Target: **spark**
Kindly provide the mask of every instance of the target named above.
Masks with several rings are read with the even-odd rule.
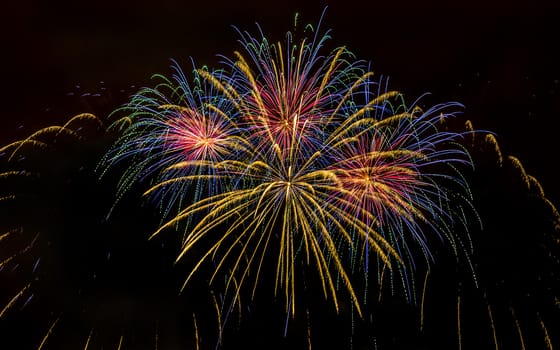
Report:
[[[55,319],[55,320],[52,324],[47,332],[43,338],[37,350],[41,350],[49,337],[52,333],[53,330],[58,322],[60,318],[60,316]]]
[[[512,316],[514,319],[514,320],[519,337],[521,348],[521,350],[526,350],[524,341],[522,333],[519,322],[516,316],[513,308],[509,308],[511,309]]]
[[[89,346],[93,332],[94,331],[93,328],[90,331],[90,332],[87,338],[86,343],[84,347],[84,350],[87,350]]]
[[[18,292],[6,305],[2,310],[0,313],[0,317],[1,319],[4,315],[13,305],[25,292],[31,285],[31,283],[29,283]]]
[[[487,304],[487,306],[488,314],[492,330],[493,338],[495,346],[495,349],[497,350],[499,349],[498,344],[496,331],[493,318],[492,312],[490,304]]]

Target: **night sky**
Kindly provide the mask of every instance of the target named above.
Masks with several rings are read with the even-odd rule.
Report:
[[[374,72],[391,77],[393,88],[400,90],[412,99],[428,91],[439,101],[456,100],[466,105],[465,118],[475,121],[475,127],[495,132],[502,146],[521,159],[532,174],[541,180],[547,193],[554,199],[560,199],[560,187],[552,174],[555,155],[560,150],[556,132],[560,123],[556,112],[560,96],[560,54],[557,49],[559,5],[553,0],[523,1],[465,1],[449,3],[445,1],[396,1],[392,2],[326,1],[281,1],[272,3],[257,1],[157,1],[102,1],[89,2],[59,1],[54,2],[26,1],[11,2],[3,11],[2,30],[3,51],[2,120],[1,136],[9,138],[22,123],[28,132],[35,127],[49,125],[53,119],[63,120],[70,115],[66,95],[80,86],[78,93],[95,92],[101,80],[115,90],[146,84],[153,73],[169,73],[170,57],[188,66],[190,56],[199,64],[217,65],[217,54],[229,55],[238,48],[233,24],[243,30],[255,31],[257,21],[272,40],[281,39],[285,31],[292,29],[294,13],[299,12],[301,24],[317,22],[324,7],[329,5],[322,27],[332,29],[331,47],[345,45],[360,59],[371,61]]]
[[[194,2],[173,0],[147,1],[100,1],[16,1],[4,6],[0,20],[2,51],[0,58],[2,69],[0,146],[25,137],[42,127],[63,123],[75,114],[91,111],[102,119],[139,87],[151,84],[150,78],[153,73],[171,74],[170,59],[176,59],[187,72],[191,57],[197,65],[218,66],[220,53],[229,57],[240,48],[233,26],[256,34],[257,22],[271,41],[283,40],[285,32],[293,29],[294,14],[299,12],[299,26],[316,23],[328,4],[321,28],[332,30],[328,48],[345,46],[360,59],[371,62],[371,68],[376,74],[390,77],[390,88],[402,91],[409,102],[426,93],[431,93],[430,102],[458,101],[466,106],[462,118],[472,121],[476,129],[494,132],[504,155],[517,156],[527,172],[539,180],[552,204],[560,205],[560,185],[557,166],[560,150],[558,131],[560,127],[560,58],[559,41],[560,5],[552,0],[542,0],[519,2],[474,0],[449,4],[445,1],[305,1],[200,1]],[[532,268],[551,267],[537,257],[544,244],[538,238],[529,241],[525,252],[521,232],[551,232],[550,224],[537,206],[543,204],[523,191],[514,192],[515,176],[481,159],[481,173],[474,180],[482,217],[497,218],[488,224],[489,239],[486,245],[478,241],[483,281],[503,281],[489,287],[499,303],[499,292],[516,301],[515,291],[509,295],[505,286],[516,286],[516,274],[527,275],[526,283],[542,273],[525,271],[526,265],[509,265],[505,262],[519,261],[514,252],[533,262]],[[87,202],[88,195],[107,206],[112,189],[87,188],[78,195],[70,191],[94,182],[93,177],[71,183],[65,196],[85,205],[100,217],[104,209]],[[87,250],[90,243],[101,250],[110,243],[110,234],[128,229],[127,237],[143,227],[139,221],[127,227],[134,214],[124,214],[100,241],[68,241]],[[237,345],[244,345],[242,336],[266,331],[259,329],[259,311],[249,317],[249,328],[240,331]],[[140,248],[127,259],[144,260],[143,241],[129,247],[117,242],[115,252]],[[167,275],[158,275],[157,269],[145,262],[140,268],[150,269],[150,276],[172,290],[166,281]],[[146,311],[148,315],[168,315],[177,304],[173,300],[163,304],[166,309]],[[387,329],[394,323],[405,328],[389,306],[377,312],[389,315]],[[156,299],[168,291],[147,289],[137,300]],[[558,341],[558,314],[557,309],[548,328]],[[133,213],[151,216],[148,208],[131,203]],[[445,265],[440,272],[441,296],[446,296]],[[76,209],[62,200],[57,205],[72,214]],[[107,272],[109,281],[119,281],[119,272]],[[456,302],[454,285],[450,294],[449,306]],[[503,223],[512,217],[524,217],[525,221]],[[411,350],[406,341],[387,342],[401,346]],[[501,244],[515,228],[511,243]],[[66,226],[79,228],[78,219],[72,220]],[[58,176],[55,171],[45,175],[41,181]],[[133,280],[144,281],[139,268]],[[0,323],[2,333],[15,329]],[[163,319],[162,324],[174,324],[175,319]],[[105,291],[111,297],[122,290],[116,285],[117,292]],[[502,260],[492,255],[503,249]],[[93,234],[97,223],[84,231]],[[77,268],[68,273],[79,275],[82,271]],[[52,193],[47,188],[45,196],[60,196]],[[131,286],[122,286],[123,296]],[[549,274],[557,281],[557,272]],[[93,146],[88,154],[96,154]],[[321,345],[329,347],[326,339]]]

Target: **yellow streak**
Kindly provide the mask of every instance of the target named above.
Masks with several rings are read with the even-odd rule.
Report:
[[[383,201],[384,204],[390,206],[391,209],[400,215],[408,219],[408,220],[412,220],[415,218],[419,218],[425,221],[425,219],[421,211],[412,204],[407,201],[407,199],[403,198],[395,191],[393,187],[380,182],[376,182],[373,186],[377,189],[379,194],[389,194],[384,196],[385,198]],[[389,200],[390,197],[392,201]]]
[[[351,235],[347,231],[343,225],[329,212],[321,209],[321,206],[312,195],[302,191],[300,194],[302,198],[307,200],[312,206],[316,208],[321,215],[321,218],[318,218],[315,213],[314,216],[317,220],[317,222],[326,222],[325,216],[332,220],[334,224],[338,227],[343,236],[352,248],[354,244]]]
[[[293,216],[289,214],[293,211],[294,215],[298,215],[297,210],[294,206],[294,198],[290,198],[290,202],[285,204],[292,210],[284,210],[284,224],[287,224],[288,227],[284,230],[283,230],[286,235],[287,240],[286,251],[286,258],[285,285],[286,297],[287,303],[290,299],[292,301],[291,306],[291,310],[292,318],[295,314],[295,298],[294,267],[294,256],[293,233],[291,226],[291,217]],[[287,194],[286,202],[289,198]]]
[[[383,94],[370,101],[366,105],[349,117],[339,126],[333,132],[326,141],[325,145],[329,145],[332,141],[340,138],[340,137],[351,130],[348,130],[348,126],[355,122],[354,120],[362,115],[368,111],[374,108],[375,105],[379,104],[379,102],[384,101],[399,94],[399,93],[395,91],[391,91]]]
[[[1,235],[0,236],[0,242],[4,239],[12,234],[14,234],[12,233],[16,231],[10,231]]]
[[[286,78],[284,75],[284,64],[282,52],[282,47],[280,43],[277,43],[278,52],[279,57],[280,69],[280,73],[275,60],[271,60],[272,67],[274,74],[275,78],[273,84],[275,85],[276,91],[280,100],[279,103],[279,111],[281,119],[285,119],[288,113],[287,106],[287,102],[288,104],[286,93],[287,93],[286,84]],[[264,110],[262,110],[263,115],[265,114]]]
[[[264,190],[260,196],[255,210],[255,216],[259,213],[259,209],[265,197],[274,187],[278,187],[280,185],[279,184],[275,182],[271,182],[268,186],[266,186]]]
[[[348,98],[357,87],[369,77],[374,75],[374,73],[372,72],[368,72],[356,80],[341,100],[338,105],[329,118],[327,122],[327,125],[331,123],[332,119],[337,115],[340,108],[344,105]]]
[[[523,166],[519,159],[513,156],[508,156],[508,159],[515,168],[519,170],[521,179],[522,179],[528,190],[531,186],[531,183]]]
[[[93,333],[93,328],[92,328],[86,341],[86,343],[84,347],[84,350],[87,350],[89,346],[90,341]]]
[[[239,95],[233,88],[224,86],[223,84],[210,73],[202,69],[198,69],[197,72],[199,75],[205,79],[209,80],[215,87],[226,95],[229,101],[233,101],[235,104],[237,108],[238,106],[237,101],[240,96]]]
[[[330,191],[337,192],[341,194],[341,196],[336,198],[333,198],[332,201],[335,201],[344,207],[351,208],[355,211],[361,208],[353,202],[346,199],[342,198],[344,196],[354,197],[355,195],[354,191],[343,188],[341,182],[336,186],[322,185],[316,187]],[[363,210],[361,214],[365,216],[370,224],[374,225],[378,223],[378,219],[371,212]],[[345,213],[347,211],[339,211],[337,211],[341,213]],[[326,196],[323,192],[318,194]],[[328,196],[324,197],[328,199]]]
[[[328,80],[330,79],[332,73],[335,69],[336,68],[336,64],[339,60],[339,59],[343,52],[345,52],[345,48],[341,46],[337,51],[335,55],[331,61],[331,63],[328,70],[327,71],[324,75],[320,86],[317,94],[315,103],[318,101],[322,94],[324,90]],[[303,50],[303,46],[302,44],[302,48]]]
[[[381,302],[382,296],[384,276],[386,269],[387,265],[385,264],[382,269],[381,274],[381,275],[379,278],[379,285],[378,298],[378,302]]]
[[[541,196],[539,197],[544,197],[545,195],[543,188],[539,181],[533,176],[529,175],[527,175],[527,177],[530,183],[531,190],[537,192],[537,195]]]
[[[211,291],[211,294],[213,299],[213,303],[216,311],[218,324],[219,340],[218,342],[220,346],[221,345],[222,335],[222,328],[221,311],[219,306],[215,295],[213,291]]]
[[[74,122],[85,119],[93,120],[97,122],[101,126],[103,125],[101,121],[96,117],[92,114],[88,113],[84,113],[75,116],[62,126],[50,126],[39,130],[24,139],[13,142],[1,148],[0,149],[0,153],[11,148],[15,148],[12,152],[8,160],[11,161],[13,158],[22,147],[29,144],[33,146],[41,147],[45,147],[48,145],[44,142],[40,141],[37,139],[43,135],[51,133],[55,133],[55,137],[63,133],[79,138],[79,135],[73,130],[69,128]]]
[[[0,313],[0,318],[10,309],[17,300],[31,285],[31,283],[29,283],[16,294],[6,305]]]
[[[262,240],[266,237],[266,246],[268,242],[271,235],[267,234],[266,229],[263,234],[257,235],[256,233],[258,228],[266,218],[268,212],[263,212],[259,221],[252,221],[249,226],[231,246],[227,254],[246,233],[251,226],[255,226],[253,230],[249,235],[249,240],[244,244],[242,249],[237,260],[234,265],[233,269],[234,273],[237,270],[242,258],[245,254],[246,249],[249,247],[249,241],[255,236],[259,237],[257,244],[253,251],[249,259],[239,282],[239,287],[236,288],[235,299],[233,300],[239,300],[240,288],[249,272],[253,261],[261,244]],[[226,290],[229,290],[229,285],[234,276],[232,272],[231,276],[226,285]],[[258,279],[258,275],[255,279],[255,283],[253,287],[253,297],[255,292],[256,286]],[[263,253],[261,256],[261,265],[263,257],[265,252],[263,249]],[[274,223],[269,221],[266,228]],[[256,274],[260,273],[260,264],[259,266],[259,270]],[[225,255],[220,264],[225,260]]]
[[[540,319],[540,324],[542,329],[544,333],[545,338],[544,339],[547,346],[547,350],[553,350],[552,342],[547,329],[542,319]]]
[[[2,267],[14,259],[18,254],[26,250],[24,250],[21,252],[19,252],[12,255],[8,257],[0,262],[0,268]]]
[[[304,208],[308,215],[312,216],[314,220],[319,227],[320,231],[322,232],[322,236],[327,246],[327,250],[334,261],[337,270],[342,278],[343,283],[344,282],[345,286],[350,294],[357,311],[360,317],[362,317],[362,314],[359,301],[352,286],[352,284],[343,266],[337,251],[336,246],[328,230],[321,220],[317,217],[315,212],[304,203],[306,202],[301,202],[303,208]],[[334,291],[333,292],[333,299],[337,298],[336,297]],[[327,274],[330,281],[330,274],[327,270]],[[326,269],[329,268],[326,264]],[[320,256],[323,256],[322,252]],[[338,310],[338,304],[337,306],[337,312]]]
[[[493,319],[491,308],[489,304],[487,304],[488,313],[491,325],[493,336],[495,347],[496,350],[498,350],[498,343],[497,338],[496,331]]]
[[[404,264],[404,263],[400,256],[392,246],[381,235],[371,228],[366,226],[363,222],[357,220],[344,211],[330,203],[325,203],[326,206],[330,208],[330,210],[335,210],[339,213],[340,217],[355,228],[358,233],[369,243],[371,248],[373,248],[378,255],[389,268],[392,266],[388,256],[381,248],[382,245],[392,257],[393,256],[399,263]],[[381,243],[381,247],[378,243]]]
[[[474,128],[472,122],[469,120],[468,119],[465,123],[465,128],[466,130],[471,132],[471,147],[474,148],[475,141],[475,137]]]
[[[254,227],[252,232],[249,235],[249,239],[256,236],[260,237],[254,252],[251,256],[244,271],[239,285],[243,284],[245,278],[248,273],[252,262],[255,257],[263,239],[266,235],[266,241],[260,261],[256,279],[253,288],[253,296],[255,291],[259,273],[261,268],[265,250],[270,238],[271,234],[256,235],[256,231],[263,221],[266,220],[269,211],[275,209],[271,201],[266,207],[259,216],[261,218],[255,218],[243,232],[237,237],[236,241],[231,244],[229,250],[222,256],[222,260],[220,261],[210,282],[211,283],[227,257],[240,240],[245,237],[252,226]],[[211,249],[203,256],[192,270],[187,279],[183,287],[185,286],[193,275],[199,268],[202,263],[207,257],[218,249],[226,238],[230,236],[242,223],[251,217],[240,217]],[[236,292],[234,298],[234,302],[239,302],[239,293],[240,289],[237,285],[232,274],[228,280],[226,290],[228,290],[232,280],[236,285]],[[233,268],[233,272],[237,270],[242,257],[249,246],[246,242]],[[227,218],[237,213],[238,207],[223,215]],[[266,234],[269,230],[275,219],[268,222],[264,230]],[[212,223],[208,223],[200,230],[207,231],[212,227]],[[246,206],[255,201],[253,200],[244,204]],[[186,244],[191,245],[195,243],[191,241]],[[220,214],[220,209],[215,211]],[[196,234],[201,235],[200,232]]]
[[[548,198],[542,197],[541,197],[544,202],[548,205],[552,212],[553,216],[555,216],[556,219],[558,219],[560,218],[560,214],[556,207]]]
[[[121,335],[119,341],[118,347],[117,350],[120,350],[123,342],[124,335]]]
[[[210,110],[213,111],[219,115],[225,120],[233,127],[235,128],[237,127],[237,123],[227,114],[217,107],[215,105],[207,103],[207,104],[204,105]]]
[[[83,113],[77,115],[73,117],[61,127],[64,129],[68,129],[71,125],[77,121],[86,120],[90,120],[94,121],[98,123],[98,125],[102,127],[103,125],[102,121],[94,115],[90,113]]]
[[[255,233],[259,226],[254,224],[257,220],[256,219],[248,224],[248,225],[229,246],[229,249],[223,254],[221,259],[216,267],[214,272],[210,279],[211,284],[215,278],[226,260],[234,249],[247,234],[251,226],[255,225],[255,227],[252,232],[248,235],[250,240]],[[250,220],[250,217],[244,216],[246,217],[240,216],[228,230],[214,245],[209,251],[208,254],[203,257],[205,260],[211,252],[214,259],[215,254],[222,244],[226,238],[228,238],[234,231],[245,223],[245,221]],[[237,262],[232,270],[236,272],[238,263],[241,261],[242,255],[248,243],[247,241],[242,250],[242,253],[238,255]],[[262,224],[262,218],[257,221]],[[271,225],[270,221],[267,225]],[[229,287],[229,279],[227,285]],[[261,235],[261,239],[262,237],[265,235]]]
[[[0,173],[0,179],[2,178],[6,178],[12,176],[24,175],[28,175],[28,173],[23,173],[19,171],[7,171],[9,172]]]
[[[178,177],[163,181],[153,186],[147,190],[145,191],[143,195],[146,196],[158,189],[162,187],[167,186],[174,183],[180,182],[184,182],[193,180],[216,179],[220,178],[220,176],[212,175],[191,175],[187,176],[184,176]],[[225,177],[227,176],[222,176]]]
[[[226,212],[226,214],[222,214],[219,218],[215,219],[223,210],[228,208],[232,203],[230,198],[225,198],[224,200],[220,200],[217,204],[219,206],[213,206],[212,211],[200,220],[200,222],[193,229],[187,238],[183,250],[178,258],[179,259],[198,241],[206,235],[212,229],[227,221],[230,217],[238,215],[240,210],[244,209],[250,205],[253,201],[247,201],[234,209]],[[253,193],[248,193],[235,200],[240,202],[251,197]]]
[[[42,340],[42,341],[39,346],[37,350],[41,350],[44,345],[46,342],[48,338],[51,334],[53,330],[60,318],[59,316],[53,323],[46,334],[45,335]]]
[[[317,262],[316,267],[317,268],[322,286],[323,293],[326,300],[328,297],[328,292],[325,275],[323,271],[323,266],[318,256],[318,252],[314,243],[312,239],[314,237],[314,233],[310,226],[309,222],[302,217],[296,217],[296,220],[299,220],[306,247],[307,260],[309,265],[309,260],[311,255],[315,258],[316,262]],[[309,252],[309,245],[311,248],[311,254]],[[326,272],[328,273],[328,269]]]
[[[193,320],[195,331],[195,335],[196,349],[199,350],[199,336],[197,324],[195,313],[193,311]]]
[[[342,186],[342,183],[335,171],[329,170],[315,170],[306,174],[303,174],[297,177],[297,181],[298,185],[306,187],[310,192],[315,193],[315,187],[323,187],[319,184],[309,184],[308,181],[313,181],[318,179],[331,181],[337,186],[333,187],[330,187],[330,189],[337,189]]]
[[[352,156],[345,158],[342,162],[346,163],[356,160],[385,159],[408,158],[412,159],[416,158],[423,159],[427,159],[426,155],[420,152],[408,150],[392,150],[388,151],[373,151]],[[418,172],[413,170],[409,168],[403,167],[392,166],[391,169],[396,169],[403,173],[410,174],[417,174]]]
[[[498,143],[495,137],[491,134],[487,134],[485,137],[485,142],[493,146],[496,153],[498,157],[498,166],[501,167],[503,163],[503,159],[501,151]]]
[[[328,271],[328,265],[323,254],[319,243],[315,235],[310,235],[311,240],[310,240],[314,255],[321,268],[321,277],[324,278],[326,277],[326,281],[331,293],[336,311],[339,312],[339,308],[338,301],[336,296],[336,292],[333,281],[331,275]],[[323,270],[326,271],[326,274],[322,272]]]
[[[128,117],[123,117],[117,120],[110,125],[107,130],[110,131],[116,128],[119,126],[118,130],[121,131],[127,127],[131,126],[132,124],[132,120],[131,118],[127,116]]]
[[[515,323],[517,331],[518,332],[521,346],[521,350],[526,350],[524,341],[522,333],[519,322],[516,316],[513,308],[511,308],[512,317],[514,318]]]
[[[214,252],[218,249],[225,239],[227,239],[236,228],[242,224],[244,220],[248,220],[250,218],[246,218],[240,220],[234,225],[215,243],[213,247],[209,249],[203,257],[199,259],[198,263],[193,267],[191,271],[183,285],[182,289],[184,289],[187,284],[192,277],[206,259]],[[180,254],[176,260],[180,260],[185,253],[193,246],[200,237],[196,237],[198,238],[193,242],[188,242],[183,248]],[[225,220],[229,219],[232,213],[236,213],[233,211],[227,214],[230,215],[224,215]],[[243,237],[246,231],[246,230],[239,236]],[[234,245],[230,245],[230,249],[232,249]],[[227,256],[227,255],[222,258],[223,261]],[[219,267],[221,267],[222,262],[220,262]],[[217,267],[216,272],[219,271]],[[215,278],[213,274],[212,279]]]
[[[350,124],[346,125],[345,129],[340,131],[338,135],[338,139],[344,138],[348,133],[353,132],[352,136],[347,137],[347,139],[352,140],[358,140],[360,136],[361,136],[374,130],[379,130],[389,124],[405,119],[410,119],[414,118],[414,115],[408,112],[403,113],[388,117],[382,120],[378,120],[370,117],[358,119],[354,121]],[[338,142],[331,147],[339,147],[344,141],[346,138]],[[355,131],[359,130],[359,132]]]
[[[426,290],[427,283],[429,272],[427,269],[424,281],[422,294],[420,308],[420,332],[424,331],[423,330],[424,322],[424,305]]]
[[[8,149],[14,147],[16,148],[11,154],[9,158],[8,157],[8,161],[11,161],[17,152],[25,145],[30,144],[30,145],[44,148],[48,146],[47,145],[46,143],[34,140],[25,139],[25,140],[16,141],[1,148],[0,147],[0,152],[6,151]]]
[[[244,57],[237,51],[235,51],[234,54],[237,57],[238,61],[236,64],[239,68],[246,76],[249,80],[250,84],[253,88],[252,95],[256,99],[258,106],[262,114],[266,113],[266,109],[262,100],[259,92],[258,94],[258,85],[254,76],[252,73],[248,64]]]
[[[270,202],[257,217],[256,214],[253,219],[247,226],[230,245],[230,247],[222,257],[218,265],[215,270],[215,272],[210,280],[212,282],[218,271],[229,255],[245,235],[249,232],[251,227],[255,226],[252,231],[249,235],[249,239],[255,234],[257,230],[259,225],[265,220],[265,216],[269,213],[271,205],[270,206]],[[240,216],[234,222],[226,232],[211,249],[216,252],[221,244],[229,235],[233,233],[247,221],[251,219],[251,216]],[[263,232],[267,232],[268,227],[273,224],[273,219],[267,223]],[[215,259],[215,253],[211,256]],[[252,199],[251,202],[255,202]]]
[[[217,209],[227,207],[234,195],[239,198],[238,201],[242,201],[246,198],[251,196],[251,190],[234,191],[236,193],[226,193],[213,196],[202,200],[188,207],[171,220],[159,228],[150,238],[155,236],[165,229],[174,226],[179,221],[197,212],[199,212],[208,208],[212,208],[212,211],[204,218],[204,222],[201,221],[191,232],[195,232],[200,227],[204,225],[206,221],[210,221],[213,217],[218,215]],[[200,238],[191,233],[189,241],[196,241]],[[216,226],[220,224],[215,222]],[[220,220],[225,222],[225,219]],[[194,235],[196,239],[193,238]]]
[[[473,130],[473,125],[471,121],[472,120],[467,120],[465,123],[465,129],[468,131],[473,131],[474,129]]]
[[[266,117],[267,111],[260,94],[256,80],[249,67],[244,57],[240,53],[236,51],[234,53],[238,60],[235,64],[248,79],[252,88],[251,94],[255,99],[257,103],[260,113],[259,117],[265,127],[268,136],[271,143],[274,143],[274,137],[272,133],[268,124],[268,120]],[[277,151],[277,156],[281,157],[281,154],[277,148],[273,148]],[[253,114],[248,113],[249,117]]]
[[[239,298],[240,292],[241,284],[236,281],[235,275],[232,275],[230,279],[233,282],[235,290],[236,291],[232,305],[236,303],[238,307],[238,311],[239,319],[241,319],[241,315],[242,309],[241,301],[240,296]],[[231,275],[231,270],[230,273]]]

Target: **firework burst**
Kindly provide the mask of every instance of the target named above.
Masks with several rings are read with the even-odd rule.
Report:
[[[409,285],[419,251],[427,264],[432,260],[428,236],[443,238],[458,251],[464,242],[454,232],[457,222],[464,223],[462,207],[469,204],[469,188],[461,175],[462,166],[471,164],[468,154],[458,143],[463,134],[439,130],[440,123],[456,114],[461,106],[453,103],[438,105],[424,111],[415,103],[407,107],[402,94],[385,89],[386,80],[373,80],[373,74],[344,47],[325,54],[324,47],[330,35],[311,30],[312,36],[298,39],[289,32],[284,43],[270,44],[263,34],[259,39],[240,31],[243,52],[235,52],[233,59],[225,58],[223,70],[195,69],[192,89],[177,64],[173,80],[159,76],[165,83],[139,92],[124,109],[127,114],[115,124],[123,126],[123,135],[104,162],[109,165],[132,159],[132,166],[125,170],[118,192],[120,197],[136,182],[149,178],[151,187],[144,193],[160,201],[165,219],[173,205],[179,211],[164,222],[154,235],[183,225],[184,234],[178,260],[188,257],[193,264],[184,285],[206,266],[211,266],[209,282],[225,281],[224,304],[226,318],[233,304],[241,303],[243,291],[252,300],[264,274],[273,273],[274,294],[285,301],[285,313],[294,317],[296,310],[296,291],[305,284],[302,271],[308,267],[318,276],[323,294],[339,312],[341,295],[348,296],[357,313],[361,316],[361,304],[351,276],[357,272],[369,279],[371,265],[375,268],[380,283],[385,269],[396,271],[407,295],[412,299]]]
[[[184,180],[185,175],[212,176],[212,172],[204,173],[207,168],[202,165],[206,162],[216,162],[234,157],[232,155],[244,148],[245,141],[239,137],[239,131],[231,116],[232,103],[221,97],[211,85],[201,78],[198,71],[194,71],[195,76],[193,84],[189,84],[179,65],[175,64],[173,78],[169,79],[161,75],[155,75],[154,79],[161,81],[153,88],[145,88],[136,93],[128,104],[116,112],[125,111],[126,116],[113,124],[114,128],[126,128],[126,132],[101,163],[105,165],[114,165],[126,159],[134,165],[126,169],[119,184],[117,197],[121,198],[136,182],[152,177],[155,182],[164,182],[168,185],[157,193],[165,217],[175,205],[181,206],[185,194],[190,192],[190,182]],[[195,199],[200,198],[200,191],[214,193],[221,188],[219,181],[215,181],[203,190],[195,186]],[[201,165],[187,169],[175,166],[183,162]],[[174,164],[173,171],[162,171],[169,168]],[[207,73],[202,69],[200,73]]]

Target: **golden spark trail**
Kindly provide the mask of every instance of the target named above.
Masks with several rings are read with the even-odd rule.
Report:
[[[494,343],[495,345],[495,349],[498,350],[499,350],[498,344],[496,331],[493,319],[493,317],[490,305],[487,302],[487,305],[488,313],[491,325]]]
[[[547,350],[553,350],[552,342],[547,329],[542,319],[540,319],[540,324],[542,329],[544,333],[544,339],[547,346]]]
[[[516,327],[519,337],[521,346],[521,350],[526,350],[524,341],[522,333],[519,322],[516,316],[513,308],[511,308],[512,317],[513,317]]]
[[[124,335],[121,335],[119,341],[118,347],[117,350],[121,350],[122,342],[123,344]]]
[[[19,298],[31,285],[31,283],[29,283],[16,294],[7,304],[0,313],[0,318],[8,311]]]
[[[87,350],[89,346],[90,341],[93,333],[93,327],[90,332],[86,341],[86,343],[84,347],[84,350]]]
[[[60,315],[53,323],[43,338],[37,350],[41,350],[49,337],[60,318]]]
[[[196,317],[195,313],[193,313],[193,322],[194,324],[195,336],[196,350],[199,350],[199,336],[197,324]]]

